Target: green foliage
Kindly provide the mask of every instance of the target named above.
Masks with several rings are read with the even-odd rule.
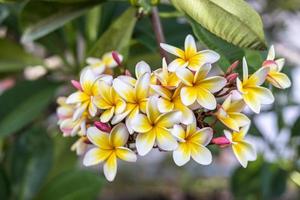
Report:
[[[299,136],[300,134],[300,116],[299,116],[293,125],[291,129],[291,135],[292,137]]]
[[[37,199],[50,200],[73,200],[92,199],[96,199],[97,194],[99,193],[99,189],[103,186],[103,179],[98,176],[92,172],[88,171],[78,170],[72,170],[63,172],[54,178],[47,184],[46,184]]]
[[[245,1],[241,0],[215,1],[217,0],[204,0],[200,1],[196,0],[174,0],[170,1],[177,7],[177,9],[189,16],[202,26],[214,34],[228,42],[243,48],[262,49],[266,48],[263,29],[263,25],[260,17],[256,11],[249,5]]]
[[[42,59],[41,59],[30,54],[25,51],[22,46],[8,39],[0,38],[0,73],[16,72],[21,70],[30,65],[38,65],[43,63]]]
[[[128,54],[129,44],[134,27],[137,19],[136,19],[135,15],[136,9],[132,8],[130,8],[122,14],[119,18],[115,20],[113,24],[107,29],[99,39],[92,48],[88,54],[88,56],[94,56],[98,57],[106,52],[110,51],[115,50],[126,56]]]
[[[0,96],[0,103],[1,107],[0,114],[0,138],[2,138],[17,131],[18,131],[41,115],[41,114],[47,107],[51,101],[53,97],[55,91],[58,85],[57,84],[47,80],[42,79],[35,81],[24,81],[17,84],[17,85]]]

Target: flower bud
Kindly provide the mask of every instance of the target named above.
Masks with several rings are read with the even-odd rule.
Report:
[[[126,69],[124,74],[127,76],[133,77],[132,76],[131,72],[127,69]]]
[[[115,61],[118,65],[121,65],[121,61],[120,56],[118,53],[119,52],[113,51],[112,52],[112,56]]]
[[[230,65],[229,68],[227,70],[226,74],[229,74],[238,67],[239,61],[235,61],[232,65],[231,63],[231,67]]]
[[[235,81],[238,76],[238,73],[234,73],[232,74],[228,74],[230,75],[226,76],[226,78],[228,82],[232,82]]]
[[[223,136],[219,137],[217,137],[212,139],[211,142],[211,144],[219,145],[221,147],[226,147],[232,143],[225,137]]]
[[[111,131],[111,127],[106,123],[103,123],[99,121],[95,121],[94,123],[95,127],[96,127],[100,130],[104,132],[110,133],[109,132]]]
[[[71,84],[74,85],[72,86],[81,91],[82,91],[82,88],[79,82],[75,80],[71,80]]]

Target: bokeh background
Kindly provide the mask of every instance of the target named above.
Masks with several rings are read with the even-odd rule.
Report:
[[[252,126],[249,132],[249,138],[255,145],[259,153],[258,159],[245,169],[238,164],[230,148],[210,148],[214,155],[214,162],[209,166],[201,166],[192,161],[183,167],[177,167],[173,162],[170,153],[164,153],[154,150],[145,157],[139,157],[136,164],[120,162],[117,177],[113,183],[109,183],[104,179],[101,167],[85,169],[81,161],[70,149],[76,138],[63,138],[58,128],[55,114],[56,106],[56,96],[67,95],[72,91],[69,81],[77,78],[80,70],[84,65],[84,60],[88,51],[99,38],[130,4],[126,1],[108,1],[93,7],[83,7],[75,13],[53,4],[48,6],[35,2],[18,1],[0,5],[0,200],[13,199],[62,199],[67,200],[80,199],[123,200],[154,199],[169,200],[218,199],[267,200],[271,199],[290,200],[300,200],[300,45],[300,0],[250,0],[248,1],[262,17],[267,41],[269,45],[275,45],[277,57],[287,58],[284,70],[293,82],[292,87],[283,91],[272,89],[277,99],[272,106],[266,106],[261,114],[255,116],[250,112]],[[160,67],[160,56],[149,17],[145,16],[137,21],[132,38],[125,44],[129,49],[126,65],[132,70],[138,61],[144,60],[155,68]],[[158,7],[167,43],[182,47],[186,35],[193,32],[187,20],[165,0]],[[24,37],[28,26],[48,13],[55,12],[58,8],[59,12],[52,20],[59,19],[60,27],[53,28],[53,21],[41,22],[43,28],[35,33],[44,35],[33,42]],[[256,51],[243,49],[250,66],[260,66],[268,51]],[[205,44],[199,42],[199,48],[205,48]],[[72,14],[64,16],[68,11]],[[111,45],[108,40],[106,45]]]

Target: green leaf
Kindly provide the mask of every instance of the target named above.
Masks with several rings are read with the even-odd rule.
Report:
[[[52,142],[45,131],[45,128],[39,127],[35,127],[21,134],[17,139],[16,143],[12,147],[11,153],[9,158],[10,162],[10,179],[13,187],[13,194],[16,199],[24,200],[28,200],[33,199],[36,193],[40,190],[41,186],[51,167],[52,163],[52,157],[53,151],[52,146]]]
[[[218,37],[204,28],[199,24],[194,21],[194,20],[190,18],[190,22],[192,26],[193,30],[194,33],[199,40],[208,48],[213,50],[217,52],[221,55],[221,60],[223,59],[225,63],[221,67],[225,72],[229,66],[234,62],[238,60],[241,60],[244,55],[244,53],[243,49],[233,45],[233,44],[229,43],[222,39]]]
[[[22,42],[27,42],[32,41],[44,36],[53,31],[61,27],[66,23],[80,16],[85,13],[89,9],[93,7],[93,6],[102,2],[102,0],[96,2],[95,1],[91,2],[91,1],[79,3],[67,4],[56,2],[41,2],[31,1],[25,6],[21,16],[22,22],[25,28],[24,32],[21,39]]]
[[[24,81],[19,83],[11,89],[3,93],[0,97],[0,103],[1,107],[0,112],[0,139],[8,135],[16,132],[38,117],[47,107],[51,101],[58,84],[42,79],[35,81]]]
[[[97,195],[99,192],[103,184],[103,179],[93,172],[80,170],[70,170],[60,174],[51,180],[52,181],[45,185],[42,190],[38,199],[49,200],[73,200],[92,199],[96,199]]]
[[[126,11],[119,17],[114,22],[102,35],[89,52],[87,56],[98,56],[98,57],[107,52],[114,50],[118,51],[126,57],[128,53],[130,39],[137,19],[135,16],[136,9],[134,8],[130,8]]]
[[[26,52],[20,45],[14,42],[4,38],[0,38],[0,73],[14,72],[19,71],[26,67],[26,66],[33,65],[38,65],[43,64],[43,60],[37,57],[36,57],[31,54]]]
[[[228,0],[224,1],[216,0],[184,0],[186,1],[178,0],[171,0],[177,9],[189,16],[193,19],[203,27],[214,34],[228,42],[243,48],[260,49],[265,49],[266,45],[265,41],[262,21],[258,13],[247,3],[243,0]]]
[[[7,177],[7,175],[2,165],[0,165],[0,199],[9,199],[10,191],[10,185],[9,181]]]
[[[291,129],[291,137],[299,136],[300,134],[300,115],[294,123]]]

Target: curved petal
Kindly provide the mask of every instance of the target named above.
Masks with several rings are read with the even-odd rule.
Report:
[[[134,103],[135,101],[135,91],[133,87],[127,83],[117,78],[113,80],[113,87],[118,94],[120,96],[127,102]]]
[[[226,130],[224,130],[224,134],[227,139],[232,143],[233,142],[232,137],[232,133],[230,131]]]
[[[226,126],[231,129],[235,131],[239,131],[239,124],[233,119],[227,115],[226,117],[218,116],[218,119]]]
[[[158,97],[156,96],[151,96],[148,100],[146,110],[147,116],[150,122],[154,123],[160,115],[160,113],[158,109],[157,103],[158,101]]]
[[[166,51],[170,53],[179,57],[184,57],[184,51],[178,48],[171,45],[166,44],[164,43],[160,43],[160,47]]]
[[[136,141],[136,145],[137,151],[139,155],[143,156],[150,152],[153,147],[155,140],[156,136],[156,132],[153,130],[150,131],[145,133],[139,133],[137,136]]]
[[[211,94],[208,90],[200,88],[199,86],[197,89],[197,102],[203,107],[207,109],[212,110],[216,108],[216,100],[214,96],[214,95]]]
[[[195,40],[193,36],[189,34],[189,35],[186,36],[185,41],[185,45],[184,43],[185,49],[185,53],[187,56],[188,57],[195,55],[197,51]]]
[[[181,166],[182,166],[187,163],[190,159],[191,152],[189,146],[185,143],[181,143],[177,146],[179,147],[173,152],[173,159],[176,165]]]
[[[248,71],[248,67],[247,62],[245,57],[243,57],[243,81],[249,80],[248,79],[248,75],[249,77]]]
[[[186,85],[189,86],[193,86],[194,76],[194,75],[191,71],[186,68],[181,68],[177,70],[176,73],[177,77]]]
[[[95,145],[103,149],[111,149],[111,146],[109,142],[109,134],[102,131],[93,126],[91,127],[89,127],[87,131],[87,136],[90,142],[91,142]]]
[[[97,112],[97,108],[95,104],[93,103],[93,99],[88,105],[88,109],[89,113],[93,118],[95,116]]]
[[[205,50],[198,52],[197,55],[193,56],[193,58],[192,58],[189,66],[188,66],[190,70],[196,71],[204,65],[207,64],[212,64],[219,60],[220,57],[219,54],[214,51],[210,50]]]
[[[260,100],[261,104],[272,104],[274,101],[274,97],[272,93],[269,89],[262,87],[255,87],[255,89],[253,88],[251,88],[251,92],[255,93],[257,99],[258,98]]]
[[[210,151],[205,147],[201,145],[191,145],[191,155],[194,160],[198,163],[204,165],[209,165],[212,161],[212,155]]]
[[[125,111],[126,107],[126,105],[125,101],[124,101],[121,99],[117,99],[115,107],[115,113],[118,114],[119,114]]]
[[[129,135],[129,133],[124,123],[120,123],[116,125],[115,125],[111,131],[110,135],[109,136],[109,141],[111,145],[111,146],[115,147],[119,147],[125,145],[127,142]]]
[[[243,98],[248,107],[253,111],[253,112],[258,113],[260,112],[261,106],[259,99],[257,98],[256,93],[252,92],[248,92],[248,93],[243,94]]]
[[[170,101],[163,98],[159,98],[157,102],[157,105],[158,109],[161,113],[165,113],[168,112],[173,111],[174,107],[174,103],[170,102]]]
[[[146,116],[142,114],[138,114],[130,121],[130,125],[133,130],[139,133],[144,133],[150,131],[152,128],[152,126],[149,121],[147,117],[148,116]]]
[[[83,159],[83,165],[86,166],[90,166],[98,164],[104,161],[111,155],[112,151],[110,150],[106,150],[98,148],[92,148],[86,153]]]
[[[194,118],[194,114],[193,111],[183,104],[181,101],[181,99],[179,99],[180,102],[174,102],[175,105],[174,110],[177,110],[181,112],[182,118],[181,122],[186,125],[188,125],[192,123],[193,123]]]
[[[196,101],[197,97],[197,93],[198,93],[196,88],[192,87],[183,87],[180,92],[180,94],[181,100],[184,105],[189,106],[191,105]]]
[[[249,77],[248,82],[247,80],[247,85],[252,86],[258,86],[264,83],[265,80],[270,70],[270,68],[268,67],[262,67]]]
[[[220,77],[216,76],[215,77],[211,77],[203,80],[202,81],[197,83],[197,86],[207,90],[211,92],[212,93],[218,92],[220,90],[225,86],[227,82],[225,78],[224,77]]]
[[[174,124],[176,124],[180,123],[181,117],[181,112],[175,111],[173,111],[160,115],[159,119],[158,117],[155,123],[156,125],[156,127],[166,128],[170,128],[174,126]]]
[[[278,71],[279,73],[282,69],[285,63],[285,59],[283,58],[275,60],[276,63],[278,67]]]
[[[172,96],[171,90],[170,92],[168,89],[167,89],[159,85],[151,85],[151,88],[159,95],[165,98],[170,100]]]
[[[183,127],[180,125],[175,124],[171,131],[172,135],[174,135],[180,142],[184,142],[186,137],[186,133]]]
[[[206,127],[201,129],[200,129],[196,131],[196,132],[189,136],[190,138],[189,142],[190,141],[196,144],[200,144],[204,146],[208,145],[210,142],[213,136],[213,132],[212,128],[208,127]]]
[[[151,73],[151,69],[149,65],[144,61],[141,61],[137,63],[135,67],[135,73],[138,80],[139,78],[140,77],[145,73]]]
[[[237,144],[233,144],[232,147],[234,153],[236,157],[240,163],[244,168],[246,168],[249,160],[255,160],[256,158],[256,152],[252,145],[246,142],[238,142]]]
[[[149,88],[150,84],[150,73],[145,73],[137,80],[135,88],[136,96],[137,99],[144,99],[148,97]]]
[[[80,84],[84,92],[89,93],[91,93],[92,89],[94,83],[97,78],[93,72],[91,71],[93,70],[88,69],[83,71],[82,72],[80,76]]]
[[[275,58],[275,50],[273,45],[272,44],[268,52],[268,54],[266,60],[274,60]]]
[[[185,68],[188,64],[189,63],[184,60],[185,59],[180,58],[178,58],[174,60],[168,65],[168,70],[171,72],[175,72],[179,69]]]
[[[85,93],[79,91],[74,93],[73,93],[67,98],[66,103],[69,104],[79,103],[81,102],[88,101],[90,98],[90,96],[89,96]]]
[[[211,65],[210,64],[206,64],[204,65],[198,70],[197,70],[195,75],[194,78],[193,82],[196,83],[200,82],[201,81],[206,78],[207,75],[211,69]]]
[[[112,153],[109,158],[108,158],[104,164],[103,169],[104,170],[104,174],[107,180],[109,181],[113,181],[116,175],[117,171],[117,158],[115,153]]]
[[[239,127],[242,127],[247,125],[251,123],[250,119],[245,115],[241,113],[233,112],[235,113],[229,113],[230,118],[231,118],[236,122]]]
[[[114,111],[114,107],[113,107],[110,109],[106,110],[101,114],[100,119],[101,122],[106,123],[113,117]]]
[[[168,130],[163,128],[156,128],[156,141],[159,148],[166,151],[171,151],[175,150],[178,146],[178,144],[176,140]]]
[[[267,80],[274,86],[281,89],[285,89],[290,87],[291,86],[291,82],[287,75],[279,72],[270,72],[267,77]]]
[[[131,150],[127,148],[123,147],[117,147],[116,149],[116,153],[117,157],[121,159],[122,160],[124,160],[130,162],[136,162],[137,158],[136,154]]]

